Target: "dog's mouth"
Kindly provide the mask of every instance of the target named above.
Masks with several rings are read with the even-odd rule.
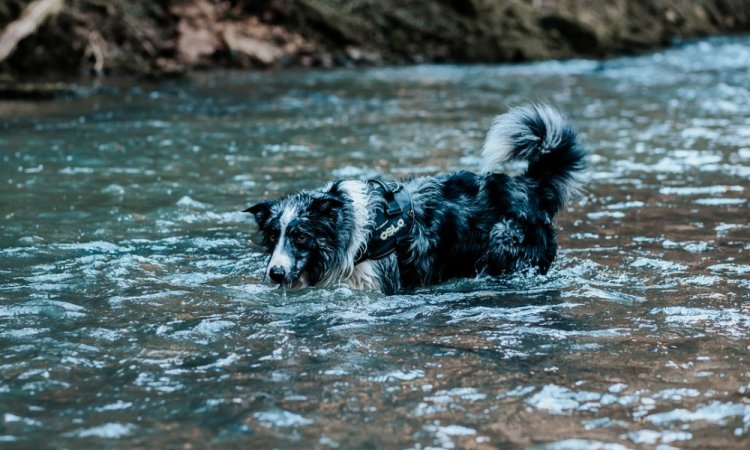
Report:
[[[285,287],[292,289],[299,289],[304,288],[309,286],[309,278],[306,271],[305,273],[303,270],[297,278],[290,283]]]
[[[309,286],[309,276],[306,271],[302,271],[298,273],[290,273],[284,280],[280,282],[272,280],[271,278],[267,277],[267,282],[272,286],[285,289],[299,289],[304,288]]]

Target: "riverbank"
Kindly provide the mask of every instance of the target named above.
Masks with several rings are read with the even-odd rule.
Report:
[[[248,1],[191,0],[154,2],[147,0],[66,0],[61,10],[48,18],[34,33],[20,41],[9,57],[0,63],[0,80],[8,84],[33,80],[53,81],[119,75],[164,78],[192,71],[218,68],[271,69],[420,63],[425,62],[484,63],[587,57],[600,58],[642,52],[670,44],[678,39],[750,31],[750,0],[605,0],[594,2],[575,0],[509,0],[502,2],[441,0],[405,3],[394,0],[298,0],[294,2],[279,0]],[[0,30],[19,18],[30,0],[6,0],[0,7]]]
[[[750,37],[701,40],[639,57],[498,65],[426,65],[392,68],[197,73],[187,81],[125,83],[111,76],[92,94],[55,102],[0,102],[0,218],[0,344],[4,356],[0,368],[0,449],[75,448],[379,449],[623,449],[748,450],[750,441],[750,362],[750,227],[747,208],[750,189]],[[320,186],[333,179],[399,178],[478,169],[481,144],[493,117],[512,105],[547,99],[567,114],[593,152],[586,187],[556,218],[560,250],[549,275],[456,280],[395,297],[341,287],[292,290],[272,289],[262,282],[267,258],[257,251],[253,219],[241,211],[257,201]]]

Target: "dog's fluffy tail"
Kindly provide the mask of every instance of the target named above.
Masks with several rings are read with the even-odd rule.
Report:
[[[553,215],[562,207],[571,194],[577,190],[581,183],[582,172],[585,168],[586,150],[578,138],[575,130],[568,121],[557,109],[545,104],[539,104],[514,108],[507,113],[496,117],[488,133],[482,149],[482,172],[491,172],[503,163],[516,160],[528,161],[528,167],[524,176],[531,178],[538,187],[540,206]]]

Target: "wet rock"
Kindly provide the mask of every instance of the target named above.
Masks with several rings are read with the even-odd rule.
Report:
[[[180,63],[188,66],[199,67],[214,65],[227,65],[237,67],[267,67],[281,64],[290,59],[298,59],[301,53],[313,53],[314,47],[298,34],[291,32],[284,27],[265,23],[255,16],[249,16],[230,10],[227,3],[218,3],[206,0],[191,0],[174,4],[169,11],[178,18],[178,28],[177,51]]]
[[[599,44],[599,40],[596,31],[590,27],[574,18],[566,17],[562,15],[551,15],[540,18],[539,22],[540,26],[556,37],[563,41],[568,43],[574,51],[589,54],[595,53]]]
[[[245,28],[241,24],[231,23],[226,25],[222,34],[224,41],[231,50],[242,54],[265,65],[271,65],[284,57],[284,53],[283,49],[271,42],[259,38],[246,33],[247,30],[252,30],[252,27]]]
[[[177,51],[180,61],[189,65],[198,65],[210,62],[210,58],[222,47],[220,18],[226,13],[226,4],[215,4],[209,1],[201,0],[187,2],[180,2],[170,8],[170,12],[179,18],[177,25],[178,38],[177,43]]]

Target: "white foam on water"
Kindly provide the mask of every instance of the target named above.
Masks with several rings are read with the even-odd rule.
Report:
[[[750,273],[750,265],[738,264],[724,263],[719,264],[715,264],[708,267],[707,269],[713,272],[725,274],[743,275],[744,274]]]
[[[710,330],[716,330],[724,332],[734,337],[742,337],[750,333],[750,315],[744,313],[739,310],[730,308],[719,310],[704,308],[696,308],[690,307],[676,306],[672,307],[654,308],[648,312],[653,315],[664,314],[664,319],[666,323],[684,326],[692,326],[696,327],[696,331],[703,333]]]
[[[447,426],[442,426],[438,428],[439,432],[443,433],[450,436],[467,436],[474,435],[478,432],[474,429],[459,425],[449,425]]]
[[[653,258],[639,257],[630,263],[630,266],[634,268],[642,268],[655,270],[661,273],[672,273],[686,270],[688,266],[671,261],[667,261]]]
[[[645,206],[645,203],[641,201],[628,201],[625,202],[610,204],[606,206],[609,209],[621,209],[640,208]]]
[[[305,426],[314,423],[314,421],[286,410],[277,409],[275,410],[263,411],[254,413],[253,417],[262,425],[269,428],[276,427],[284,428]]]
[[[662,399],[667,399],[675,401],[679,401],[687,397],[691,398],[700,396],[700,391],[690,388],[673,388],[662,390],[653,394],[653,398]]]
[[[674,431],[668,430],[660,431],[645,429],[643,430],[635,431],[619,436],[624,439],[626,438],[637,444],[641,444],[654,445],[658,443],[662,443],[666,444],[678,441],[684,441],[692,439],[693,435],[692,433],[683,431]]]
[[[107,439],[117,439],[125,437],[132,434],[136,430],[136,426],[132,424],[112,423],[107,423],[102,425],[82,430],[76,433],[77,437],[86,438],[93,437]]]
[[[120,410],[129,409],[134,404],[131,402],[125,402],[121,400],[117,400],[119,401],[112,403],[96,408],[97,411],[107,411]]]
[[[663,187],[659,189],[659,192],[664,195],[676,195],[680,196],[703,195],[711,195],[724,194],[728,192],[743,192],[745,187],[734,185],[729,186],[721,185],[717,185],[715,186],[702,186],[680,187]]]
[[[699,253],[703,252],[712,248],[712,242],[699,241],[677,242],[669,239],[665,239],[662,243],[663,248],[668,249],[682,249],[687,251],[691,253]]]
[[[750,428],[750,405],[716,401],[711,403],[698,406],[695,410],[690,410],[682,408],[675,409],[667,412],[652,414],[645,417],[645,420],[657,426],[666,426],[676,422],[690,422],[703,421],[720,425],[725,425],[729,419],[736,417],[742,418],[746,428]]]
[[[538,409],[542,409],[550,412],[554,414],[562,414],[569,411],[593,411],[598,410],[601,394],[595,392],[583,391],[574,391],[565,387],[552,384],[547,384],[538,392],[525,400],[526,403]]]
[[[425,373],[421,370],[414,370],[406,371],[398,370],[387,373],[383,375],[368,377],[368,379],[378,382],[406,381],[411,381],[420,378],[424,377]]]
[[[587,215],[590,219],[595,220],[604,218],[608,218],[620,219],[625,217],[624,213],[617,211],[603,211],[599,212],[595,212],[589,213]]]
[[[188,196],[183,196],[177,201],[176,205],[183,208],[204,210],[210,207],[208,204],[195,200]]]
[[[604,442],[600,441],[583,439],[572,438],[533,447],[536,449],[543,450],[632,450],[622,444]]]
[[[712,206],[734,205],[738,205],[746,203],[748,199],[734,198],[701,198],[693,201],[693,203],[701,205]]]

